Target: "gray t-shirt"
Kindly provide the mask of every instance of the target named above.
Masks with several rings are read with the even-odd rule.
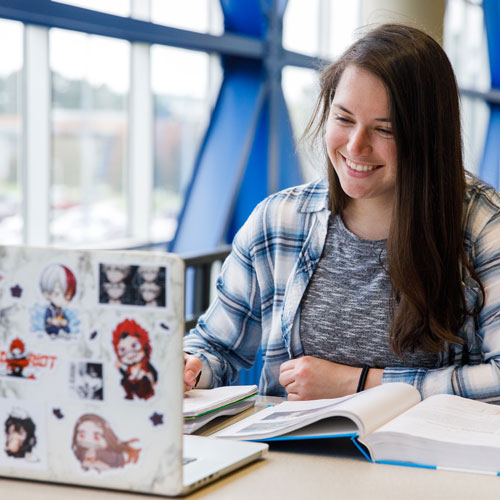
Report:
[[[352,366],[360,366],[364,364],[378,368],[403,366],[432,368],[436,366],[438,361],[438,355],[416,350],[414,353],[406,353],[404,361],[389,348],[388,335],[390,328],[390,302],[391,286],[389,277],[383,266],[386,258],[386,240],[367,240],[359,238],[347,229],[339,215],[334,215],[330,217],[324,250],[302,299],[300,310],[300,335],[305,355],[308,355]]]

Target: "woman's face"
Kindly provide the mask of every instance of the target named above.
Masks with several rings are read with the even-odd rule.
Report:
[[[354,65],[349,65],[343,72],[337,87],[326,126],[325,140],[328,154],[344,192],[353,200],[364,200],[369,199],[391,205],[395,187],[397,168],[396,144],[392,133],[392,125],[390,119],[390,103],[386,89],[381,80],[370,72]]]
[[[104,436],[104,432],[101,426],[94,422],[90,420],[86,420],[78,426],[76,437],[76,441],[77,445],[83,448],[91,448],[102,449],[106,448],[107,444]]]

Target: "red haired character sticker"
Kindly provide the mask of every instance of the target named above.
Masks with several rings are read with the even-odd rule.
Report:
[[[26,352],[24,343],[20,338],[15,338],[11,343],[9,349],[9,354],[7,358],[8,375],[18,377],[24,377],[23,372],[25,368],[29,365],[29,356]]]
[[[125,399],[134,399],[134,397],[145,400],[151,398],[154,394],[154,387],[158,379],[158,375],[156,370],[150,362],[151,354],[152,350],[148,333],[134,320],[126,319],[118,324],[113,333],[112,343],[118,360],[115,364],[122,376],[121,384],[125,391]]]
[[[99,472],[115,468],[122,468],[129,463],[137,463],[141,449],[129,445],[138,439],[132,439],[128,441],[120,441],[105,419],[95,414],[84,414],[79,418],[74,427],[72,443],[72,449],[74,454],[85,471],[92,470]]]

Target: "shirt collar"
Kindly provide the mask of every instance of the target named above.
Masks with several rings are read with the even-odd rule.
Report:
[[[311,183],[304,188],[302,199],[297,208],[297,211],[303,213],[318,212],[329,208],[329,192],[327,179],[322,178]]]

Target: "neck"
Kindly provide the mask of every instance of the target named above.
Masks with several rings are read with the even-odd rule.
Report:
[[[350,199],[342,213],[342,217],[345,225],[350,231],[362,239],[375,240],[388,239],[392,216],[392,204],[381,203],[377,200],[358,200]]]

